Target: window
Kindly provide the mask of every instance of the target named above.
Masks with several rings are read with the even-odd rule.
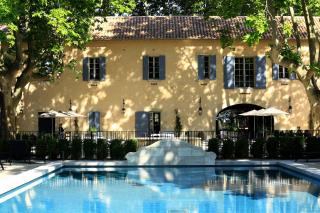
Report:
[[[280,65],[279,66],[279,79],[289,79],[290,78],[289,73],[289,72],[288,68],[284,67]]]
[[[204,56],[204,79],[209,79],[209,68],[210,70],[209,62],[210,64],[209,60],[209,56]]]
[[[254,65],[254,58],[235,58],[235,87],[254,87],[255,72]]]
[[[100,59],[98,58],[89,58],[89,80],[93,80],[96,81],[100,80]]]
[[[89,112],[89,117],[88,115],[89,121],[89,131],[100,131],[100,112],[98,111],[91,111],[93,112]]]
[[[148,60],[149,66],[149,79],[158,79],[160,78],[159,63],[159,57],[150,57],[148,58],[149,62]]]

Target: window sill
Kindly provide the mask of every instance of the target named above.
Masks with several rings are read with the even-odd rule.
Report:
[[[238,88],[240,94],[252,94],[253,90],[254,89],[250,87],[248,88]]]
[[[288,85],[290,80],[288,79],[280,79],[281,86],[282,85]]]
[[[101,81],[95,81],[91,80],[87,82],[89,83],[88,84],[91,86],[98,86],[99,83],[100,85]]]

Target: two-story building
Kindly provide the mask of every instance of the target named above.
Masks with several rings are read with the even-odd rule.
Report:
[[[287,68],[272,63],[267,56],[271,34],[265,34],[264,38],[257,46],[249,47],[241,41],[241,37],[249,30],[244,26],[245,16],[227,20],[212,16],[207,20],[201,17],[176,17],[169,17],[108,17],[106,22],[100,26],[102,30],[94,30],[94,39],[85,50],[67,49],[65,60],[66,64],[72,59],[78,62],[75,71],[68,70],[62,74],[61,79],[54,82],[35,82],[28,85],[24,94],[23,111],[17,118],[17,125],[20,130],[28,131],[47,130],[52,128],[51,124],[38,117],[39,113],[52,109],[66,111],[71,107],[73,111],[88,117],[78,119],[79,129],[85,131],[93,127],[101,131],[132,130],[153,132],[173,130],[175,125],[175,110],[177,110],[184,130],[208,131],[226,129],[252,129],[253,118],[237,116],[242,112],[269,107],[274,107],[291,113],[287,116],[279,116],[265,119],[265,127],[282,130],[302,128],[308,130],[308,119],[310,108],[303,86]],[[232,47],[222,48],[219,38],[222,30],[227,31],[235,40]],[[301,26],[302,50],[307,57],[308,51],[305,29]],[[70,128],[70,120],[61,119],[66,130]],[[257,130],[261,128],[262,118],[257,118]]]

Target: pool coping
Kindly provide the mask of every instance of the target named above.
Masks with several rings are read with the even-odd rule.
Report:
[[[80,161],[68,160],[66,161],[59,161],[51,162],[46,164],[27,171],[21,173],[16,175],[12,175],[7,177],[0,180],[0,197],[8,193],[13,190],[37,179],[47,175],[61,168],[66,167],[141,167],[141,165],[134,165],[130,164],[126,161]],[[295,162],[291,160],[217,160],[213,166],[220,167],[228,167],[237,166],[241,167],[256,166],[277,166],[281,167],[297,172],[301,174],[315,179],[320,180],[320,169],[301,163]],[[201,165],[182,165],[178,167],[187,166],[193,167],[196,166],[201,167]],[[158,167],[155,165],[151,165],[147,167]]]

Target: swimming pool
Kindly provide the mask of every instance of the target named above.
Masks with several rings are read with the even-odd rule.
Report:
[[[0,197],[0,213],[47,212],[120,212],[129,213],[133,212],[156,213],[233,212],[320,212],[320,181],[310,179],[279,167],[146,167],[123,167],[109,168],[65,168],[33,182],[33,187],[26,186]]]

